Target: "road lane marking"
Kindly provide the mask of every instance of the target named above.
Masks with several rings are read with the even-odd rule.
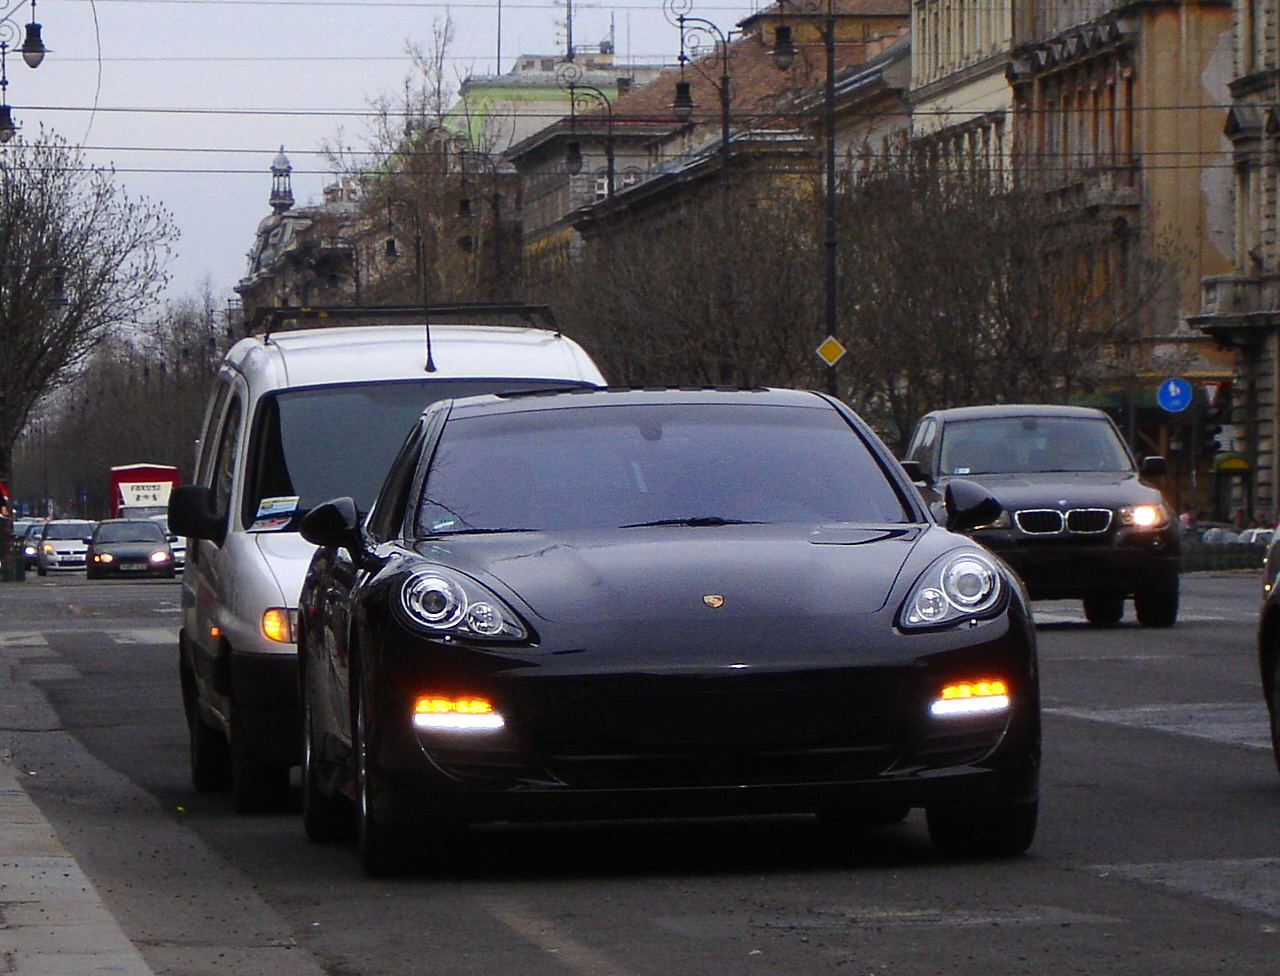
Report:
[[[1259,749],[1271,750],[1270,727],[1266,707],[1259,703],[1192,703],[1105,709],[1072,706],[1044,705],[1042,711],[1047,715],[1057,715],[1120,726],[1159,731],[1205,739],[1221,743]]]
[[[501,923],[555,958],[558,962],[582,976],[636,976],[635,971],[621,967],[608,956],[570,937],[553,922],[531,913],[515,899],[495,898],[478,898],[474,901]]]

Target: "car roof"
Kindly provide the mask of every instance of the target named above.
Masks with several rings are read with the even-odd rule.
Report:
[[[420,325],[364,325],[285,331],[242,339],[227,352],[226,363],[244,374],[252,387],[260,391],[367,381],[473,377],[558,379],[602,385],[604,380],[597,367],[577,343],[559,333],[537,328],[490,325],[433,325],[429,328],[434,371],[426,371],[427,329]]]
[[[476,413],[522,412],[532,410],[566,409],[583,406],[621,406],[655,404],[720,404],[727,403],[832,409],[832,405],[820,394],[811,391],[772,388],[670,387],[585,387],[571,390],[537,391],[476,395],[453,400],[451,410],[454,416]]]
[[[945,422],[1006,417],[1075,417],[1091,419],[1107,419],[1107,415],[1102,411],[1095,408],[1065,405],[1041,404],[999,404],[950,408],[933,411],[925,416],[939,419]]]

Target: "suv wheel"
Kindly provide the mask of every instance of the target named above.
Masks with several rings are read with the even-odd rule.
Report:
[[[1168,628],[1176,623],[1179,606],[1179,586],[1176,578],[1173,583],[1164,587],[1141,590],[1136,593],[1134,599],[1136,615],[1140,624],[1145,627]]]
[[[926,809],[927,823],[931,841],[942,854],[956,856],[1011,856],[1024,854],[1034,840],[1038,816],[1038,805],[1035,801],[1028,803],[1007,803],[995,805],[967,807],[935,807]]]
[[[1123,619],[1125,596],[1116,594],[1096,594],[1083,599],[1083,608],[1086,619],[1090,624],[1096,627],[1115,627]]]
[[[331,793],[324,792],[320,783],[320,772],[314,746],[314,722],[309,696],[304,694],[303,704],[304,724],[304,757],[302,771],[302,813],[304,830],[309,840],[315,843],[330,843],[350,839],[353,833],[354,821],[352,809],[347,799],[335,791]]]

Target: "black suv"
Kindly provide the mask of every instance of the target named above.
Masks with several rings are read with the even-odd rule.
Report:
[[[926,486],[926,494],[940,497],[950,481],[960,478],[980,483],[1005,507],[998,519],[970,534],[1004,559],[1021,575],[1033,599],[1082,599],[1086,619],[1095,626],[1114,626],[1124,617],[1124,601],[1132,596],[1138,621],[1144,626],[1169,627],[1176,623],[1179,595],[1180,537],[1176,516],[1157,488],[1143,479],[1165,473],[1165,459],[1147,456],[1139,466],[1108,415],[1092,408],[1037,405],[1001,405],[947,409],[928,413],[917,424],[904,457],[909,472]]]

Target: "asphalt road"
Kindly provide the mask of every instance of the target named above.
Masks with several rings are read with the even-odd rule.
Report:
[[[92,583],[66,578],[0,585],[0,658],[51,702],[58,721],[0,729],[0,748],[9,750],[28,790],[157,974],[233,976],[692,976],[868,974],[1196,975],[1274,972],[1280,951],[1280,779],[1273,761],[1253,657],[1259,575],[1245,572],[1186,576],[1181,622],[1170,631],[1143,630],[1129,617],[1116,630],[1092,630],[1072,604],[1037,604],[1046,716],[1041,834],[1026,857],[985,862],[944,861],[931,850],[919,812],[901,825],[851,834],[827,832],[808,817],[483,828],[471,838],[450,875],[366,881],[350,848],[310,845],[295,815],[237,817],[224,797],[191,792],[175,662],[178,584],[160,581]]]

